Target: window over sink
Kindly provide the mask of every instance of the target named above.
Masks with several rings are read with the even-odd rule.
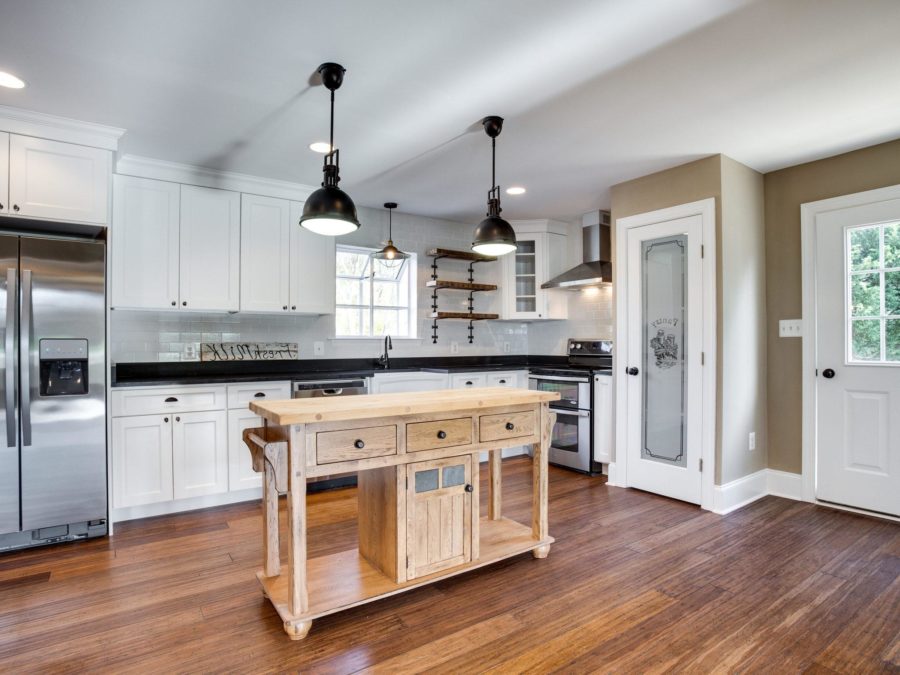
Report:
[[[335,336],[351,338],[380,337],[384,335],[401,338],[416,338],[416,257],[413,253],[409,259],[394,261],[377,260],[370,256],[377,250],[358,246],[336,245],[336,293]]]

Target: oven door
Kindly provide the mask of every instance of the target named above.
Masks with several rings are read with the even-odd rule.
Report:
[[[540,391],[559,393],[561,399],[552,402],[552,407],[569,409],[590,408],[591,404],[591,385],[589,379],[576,377],[529,375],[529,389]]]
[[[551,411],[556,413],[557,418],[552,431],[550,448],[548,458],[550,463],[589,473],[591,469],[591,412],[587,410],[575,410],[561,409],[555,406],[551,406]]]

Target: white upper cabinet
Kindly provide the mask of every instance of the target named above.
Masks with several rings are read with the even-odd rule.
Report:
[[[289,288],[291,259],[290,232],[291,227],[290,203],[286,200],[247,194],[241,194],[241,259],[240,310],[251,312],[288,312],[291,305]]]
[[[545,220],[515,221],[511,222],[516,232],[518,250],[503,257],[503,310],[501,318],[509,320],[539,320],[567,318],[567,296],[564,292],[543,290],[540,285],[567,269],[567,226],[563,223]]]
[[[180,307],[192,310],[223,311],[238,311],[240,306],[240,194],[218,189],[182,185],[181,190],[180,219]]]
[[[8,199],[9,177],[9,134],[0,131],[0,215],[8,215],[11,211],[11,206]]]
[[[179,291],[179,220],[180,186],[176,183],[115,175],[113,181],[113,221],[110,235],[111,295],[113,308],[174,309],[178,305]]]
[[[112,164],[111,151],[38,138],[9,134],[8,185],[9,207],[2,212],[10,215],[51,220],[82,222],[105,225],[108,219],[109,186]]]
[[[336,271],[335,266],[335,237],[319,235],[302,228],[299,223],[303,208],[303,203],[291,202],[290,217],[290,241],[291,257],[290,280],[290,306],[292,312],[310,314],[333,314],[335,310]]]

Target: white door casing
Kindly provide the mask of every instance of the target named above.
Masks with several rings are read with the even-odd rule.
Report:
[[[610,484],[643,489],[701,505],[703,509],[713,510],[716,423],[715,412],[716,380],[715,199],[709,199],[618,219],[616,223],[616,264],[614,268],[616,296],[616,342],[619,346],[615,352],[616,440],[614,461],[610,465]],[[642,427],[644,387],[646,378],[644,355],[655,335],[646,335],[642,314],[643,299],[641,270],[643,242],[676,241],[686,246],[685,321],[685,384],[684,455],[677,462],[657,461],[642,453],[644,431]],[[654,354],[648,361],[656,385],[662,372]],[[639,369],[636,377],[625,374],[628,367]]]
[[[900,310],[887,306],[886,294],[880,291],[886,283],[898,283],[900,262],[887,260],[881,236],[897,229],[880,227],[900,222],[900,186],[896,186],[802,205],[804,353],[803,394],[803,499],[817,501],[900,517],[900,361],[897,357],[900,339],[895,332],[900,320],[858,318],[862,316],[900,316]],[[876,236],[876,261],[860,265],[858,256],[851,261],[850,242],[857,244],[864,233]],[[867,341],[853,338],[854,327],[880,328],[865,355],[860,348]],[[868,285],[868,302],[852,291],[854,285],[859,289]]]

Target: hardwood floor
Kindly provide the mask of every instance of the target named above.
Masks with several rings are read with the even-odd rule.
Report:
[[[551,467],[550,533],[557,539],[547,560],[535,560],[528,554],[402,595],[316,620],[306,641],[292,642],[285,636],[274,609],[262,596],[254,574],[261,565],[261,513],[257,502],[121,524],[112,539],[0,555],[0,672],[246,672],[289,671],[345,673],[367,670],[392,674],[428,670],[434,672],[698,672],[833,673],[900,672],[900,525],[769,496],[724,518],[683,503],[636,491],[608,488],[603,482]],[[348,489],[310,496],[310,556],[356,547],[356,490]],[[504,515],[530,522],[530,464],[520,458],[504,461]]]

